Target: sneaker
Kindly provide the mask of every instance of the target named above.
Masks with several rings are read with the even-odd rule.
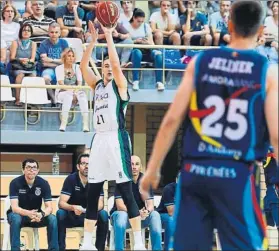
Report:
[[[132,89],[135,91],[138,91],[139,89],[139,81],[135,81],[131,84],[133,85]]]
[[[80,246],[79,250],[81,251],[82,250],[86,251],[97,250],[97,248],[92,244],[86,244],[88,245],[84,244],[81,246]]]
[[[145,246],[141,243],[137,244],[134,245],[134,249],[132,249],[136,251],[139,250],[146,250]]]
[[[165,88],[164,84],[161,82],[157,82],[157,90],[159,91],[163,91]]]

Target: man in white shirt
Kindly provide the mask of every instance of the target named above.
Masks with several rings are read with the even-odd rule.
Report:
[[[132,1],[121,1],[120,4],[121,2],[121,6],[123,10],[123,11],[124,12],[120,13],[119,22],[120,23],[124,25],[125,23],[129,23],[129,22],[131,19],[133,15],[133,5]]]
[[[156,45],[168,44],[173,45],[181,45],[181,39],[179,33],[175,30],[177,22],[178,22],[177,17],[169,13],[169,12],[171,5],[171,1],[161,1],[160,6],[160,10],[159,12],[155,12],[151,15],[150,19],[150,23],[151,27],[154,37],[154,41]]]

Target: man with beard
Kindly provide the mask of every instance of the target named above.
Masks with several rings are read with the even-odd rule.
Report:
[[[58,226],[58,234],[59,250],[65,250],[65,246],[66,228],[83,227],[84,223],[85,214],[85,210],[87,203],[87,190],[88,172],[88,168],[89,154],[82,154],[78,157],[77,166],[78,171],[71,174],[65,179],[61,193],[59,201],[59,209],[56,214],[57,218]],[[97,235],[95,246],[99,250],[104,250],[108,228],[108,215],[104,208],[104,193],[102,188],[102,190],[99,198],[98,207]]]

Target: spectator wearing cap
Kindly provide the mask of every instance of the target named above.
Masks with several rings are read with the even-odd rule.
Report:
[[[59,251],[65,250],[66,228],[83,227],[84,223],[86,207],[87,206],[88,174],[88,170],[89,154],[81,154],[78,158],[76,168],[77,166],[77,171],[67,177],[64,182],[59,200],[59,209],[56,214],[58,225]],[[104,209],[104,191],[102,190],[99,198],[98,207],[98,213],[97,230],[96,243],[95,245],[98,250],[101,251],[105,250],[105,246],[108,229],[108,213]]]
[[[73,37],[81,38],[83,34],[82,23],[83,17],[84,19],[84,11],[82,8],[78,7],[79,1],[69,0],[68,0],[66,5],[61,6],[57,7],[56,12],[56,19],[61,28],[61,37],[66,37],[75,38]]]
[[[128,31],[134,43],[137,44],[154,45],[151,27],[148,24],[144,22],[145,18],[145,13],[141,9],[135,8],[133,12],[133,15],[131,19],[128,23],[124,23],[124,26]],[[138,48],[134,48],[132,52],[131,60],[134,68],[137,70],[133,70],[133,90],[139,90],[139,69],[141,65],[142,60],[147,61],[154,61],[154,67],[158,69],[162,68],[163,64],[162,52],[159,50],[142,49]],[[163,91],[165,87],[162,82],[163,74],[162,70],[156,70],[155,73],[157,88],[159,91]]]
[[[170,14],[171,1],[161,1],[160,6],[160,11],[158,12],[154,12],[150,17],[150,24],[154,37],[154,41],[156,45],[168,44],[171,45],[180,45],[181,41],[179,33],[176,31],[177,19],[174,15]]]
[[[212,44],[212,37],[210,34],[210,30],[208,25],[208,21],[206,17],[203,13],[197,11],[196,8],[196,1],[188,1],[187,4],[187,9],[185,13],[186,14],[181,15],[180,18],[180,25],[182,26],[182,30],[184,34],[182,38],[183,38],[183,43],[188,46],[191,45],[201,46],[199,45],[211,46]]]
[[[22,167],[23,175],[16,178],[11,181],[9,191],[9,195],[11,203],[11,207],[7,212],[7,216],[10,227],[10,232],[11,250],[16,251],[20,251],[20,232],[22,227],[30,227],[37,228],[46,226],[47,228],[48,250],[57,251],[58,249],[58,243],[57,222],[56,218],[52,213],[52,200],[51,191],[49,183],[38,175],[39,171],[39,163],[33,159],[27,159],[22,162]],[[44,211],[42,208],[42,204],[44,201]]]
[[[49,25],[56,22],[55,21],[55,20],[51,18],[44,16],[44,1],[32,1],[31,4],[31,9],[33,14],[27,18],[23,19],[23,24],[28,24],[32,25],[33,31],[33,33],[31,37],[31,40],[35,42],[40,43],[45,39],[48,38],[48,33]]]

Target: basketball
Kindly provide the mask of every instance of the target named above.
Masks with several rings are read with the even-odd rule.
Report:
[[[104,1],[106,2],[102,2],[97,5],[96,14],[96,16],[99,22],[105,27],[112,27],[118,21],[120,13],[119,9],[116,3],[109,1]]]

